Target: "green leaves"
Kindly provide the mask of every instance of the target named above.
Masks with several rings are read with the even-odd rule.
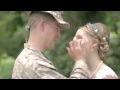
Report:
[[[14,59],[11,57],[5,54],[4,54],[0,56],[0,79],[10,79],[12,74],[13,65],[14,63]]]

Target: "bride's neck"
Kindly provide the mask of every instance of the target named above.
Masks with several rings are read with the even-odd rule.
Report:
[[[88,59],[90,60],[87,60],[87,62],[90,72],[94,72],[94,71],[101,61],[103,61],[98,57],[100,56],[92,56]]]

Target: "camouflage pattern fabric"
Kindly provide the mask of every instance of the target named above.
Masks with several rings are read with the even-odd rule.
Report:
[[[68,78],[59,73],[50,60],[49,60],[45,57],[43,53],[42,53],[31,45],[29,45],[25,43],[23,51],[22,51],[15,61],[12,75],[12,79],[88,79],[89,77],[89,71],[87,65],[87,64],[80,60],[76,62],[75,63],[75,64],[71,73],[70,77]]]

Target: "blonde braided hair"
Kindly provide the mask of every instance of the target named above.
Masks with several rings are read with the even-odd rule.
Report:
[[[98,53],[101,59],[104,60],[108,53],[109,49],[110,35],[110,33],[108,29],[104,24],[100,23],[96,23],[92,24],[89,23],[84,26],[87,27],[87,33],[88,33],[93,36],[98,38],[100,42],[99,45],[98,49]]]

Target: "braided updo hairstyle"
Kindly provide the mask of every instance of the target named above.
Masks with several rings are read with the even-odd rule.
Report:
[[[100,42],[98,48],[98,53],[101,59],[104,60],[107,55],[109,50],[110,38],[110,33],[108,29],[104,24],[100,23],[96,23],[92,24],[89,23],[85,25],[87,32],[88,33],[93,36],[98,38]]]

